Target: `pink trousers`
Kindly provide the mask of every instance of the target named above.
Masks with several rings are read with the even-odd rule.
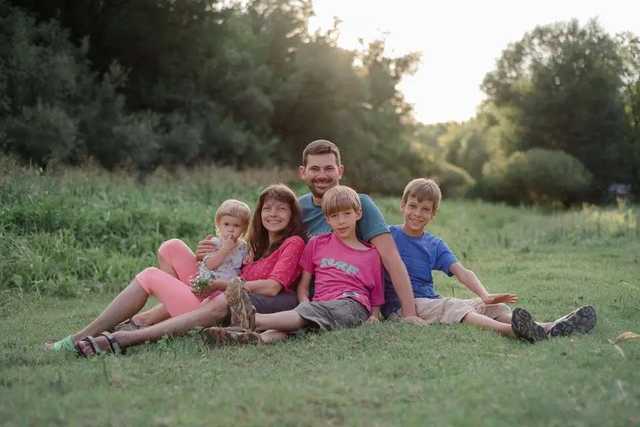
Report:
[[[165,307],[170,315],[174,317],[194,310],[200,306],[202,299],[192,294],[189,282],[190,278],[197,274],[197,261],[193,251],[180,239],[171,239],[162,243],[158,250],[158,255],[171,266],[177,276],[165,272],[156,267],[149,267],[136,275],[135,280],[148,294],[156,297]],[[210,294],[209,299],[213,298],[217,294]]]

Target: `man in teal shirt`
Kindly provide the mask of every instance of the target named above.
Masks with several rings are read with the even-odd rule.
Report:
[[[299,168],[299,175],[309,188],[310,192],[300,197],[299,201],[302,209],[303,219],[309,236],[331,231],[320,208],[322,197],[327,190],[339,184],[344,172],[338,147],[330,141],[324,140],[316,140],[307,145],[303,151],[302,164]],[[388,273],[400,301],[403,320],[417,324],[426,324],[423,320],[416,316],[414,296],[407,271],[380,211],[368,195],[360,194],[363,211],[363,218],[358,221],[357,233],[359,238],[372,244],[379,252],[384,266]]]

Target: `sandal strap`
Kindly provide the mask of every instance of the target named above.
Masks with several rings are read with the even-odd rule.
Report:
[[[89,355],[85,350],[80,344],[80,343],[84,343],[89,344],[93,352],[93,354],[97,354],[95,345],[94,341],[93,341],[89,339],[91,337],[85,337],[78,341],[75,346],[76,351],[79,356],[87,358]]]
[[[117,354],[123,354],[125,353],[125,349],[123,349],[115,338],[111,335],[103,332],[103,333],[99,334],[99,336],[105,337],[110,347],[112,353]]]
[[[91,344],[93,349],[96,356],[104,353],[107,351],[102,349],[96,339],[97,338],[91,337],[93,336],[88,336],[87,339]]]

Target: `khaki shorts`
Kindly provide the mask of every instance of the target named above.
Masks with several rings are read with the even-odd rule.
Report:
[[[416,298],[415,301],[417,316],[429,323],[454,324],[460,323],[469,312],[474,312],[486,316],[495,320],[502,316],[511,314],[511,310],[509,306],[505,304],[484,304],[479,298],[473,299],[441,298],[434,299],[424,298]],[[398,311],[389,316],[390,319],[397,318],[401,315],[398,309]]]

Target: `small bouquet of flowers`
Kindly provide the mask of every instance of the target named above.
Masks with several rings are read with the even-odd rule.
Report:
[[[190,283],[193,293],[199,295],[205,294],[207,290],[209,287],[209,280],[205,277],[198,275],[191,279],[191,283]]]

